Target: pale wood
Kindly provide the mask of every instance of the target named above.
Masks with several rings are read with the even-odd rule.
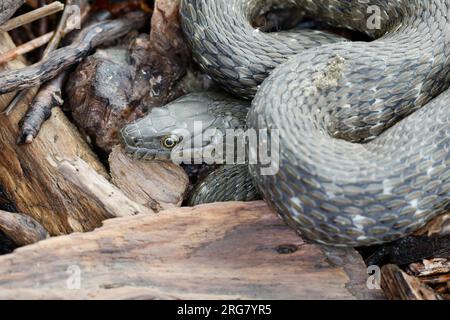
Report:
[[[181,206],[189,184],[189,180],[184,170],[179,166],[170,162],[154,162],[137,160],[133,159],[126,155],[121,147],[117,146],[113,150],[109,158],[112,181],[117,186],[131,199],[156,211],[171,208],[177,206]]]
[[[17,145],[16,140],[19,135],[18,124],[26,109],[28,100],[17,107],[8,117],[4,115],[0,116],[0,184],[11,202],[15,204],[17,211],[30,216],[42,224],[51,235],[59,235],[79,231],[89,231],[101,225],[101,221],[108,218],[139,213],[152,213],[148,209],[135,203],[127,198],[120,190],[108,182],[109,176],[105,169],[74,126],[67,119],[60,109],[55,108],[50,120],[43,125],[41,132],[33,144],[24,146]],[[0,53],[7,51],[13,47],[13,43],[7,34],[0,33]],[[13,69],[24,67],[23,63],[16,60],[5,64],[2,68]],[[0,100],[0,110],[4,108],[11,99],[11,95],[1,95]]]
[[[201,206],[194,208],[178,208],[164,211],[157,215],[143,215],[107,220],[103,227],[89,233],[80,233],[50,239],[17,250],[12,254],[0,257],[0,298],[30,298],[37,299],[60,298],[95,299],[153,298],[260,299],[372,299],[381,297],[380,291],[371,291],[366,288],[366,269],[360,256],[352,249],[327,248],[306,242],[287,226],[262,202],[246,203],[221,203]],[[78,268],[81,273],[80,290],[69,290],[67,284],[69,267]]]

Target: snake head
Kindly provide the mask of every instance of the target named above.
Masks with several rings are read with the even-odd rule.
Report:
[[[187,95],[163,107],[153,108],[146,116],[127,125],[121,131],[121,137],[126,153],[136,158],[146,160],[171,160],[175,162],[191,163],[193,159],[203,159],[204,151],[208,148],[213,148],[221,143],[226,129],[243,126],[246,113],[246,106],[242,107],[242,103],[221,94],[210,92],[204,92]],[[240,114],[239,120],[234,116]]]

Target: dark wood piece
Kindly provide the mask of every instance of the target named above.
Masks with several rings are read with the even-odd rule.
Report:
[[[43,123],[51,117],[51,110],[55,107],[60,107],[63,105],[64,101],[62,97],[62,87],[68,74],[64,72],[59,75],[42,86],[33,101],[21,122],[21,131],[18,140],[20,144],[26,143],[28,144],[32,142],[37,135]]]

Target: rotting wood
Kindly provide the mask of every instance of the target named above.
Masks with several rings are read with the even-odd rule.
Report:
[[[306,242],[282,222],[263,201],[250,203],[223,203],[200,206],[195,208],[180,208],[164,211],[157,215],[145,215],[107,220],[103,227],[89,233],[79,233],[47,240],[17,250],[12,254],[0,257],[0,298],[39,299],[57,298],[94,299],[159,299],[164,298],[245,299],[375,299],[383,297],[380,291],[366,289],[366,267],[354,249],[328,248]],[[77,268],[81,273],[80,291],[67,288],[68,268]],[[39,268],[34,267],[39,260]]]
[[[22,104],[8,117],[0,115],[0,183],[6,196],[15,206],[18,211],[33,218],[43,225],[51,235],[59,235],[79,231],[88,231],[100,226],[103,219],[138,213],[151,213],[150,210],[131,201],[117,188],[108,182],[109,176],[102,165],[75,128],[58,108],[54,109],[50,120],[44,124],[40,134],[32,145],[18,146],[15,141],[19,133],[18,123],[25,111],[26,104]],[[13,43],[6,33],[2,33],[0,37],[0,51],[5,51],[13,47]],[[25,67],[22,63],[16,60],[3,65],[10,70]],[[0,109],[5,107],[11,99],[11,95],[1,95],[0,100]],[[93,191],[97,187],[105,193]]]
[[[387,298],[393,300],[442,300],[442,298],[429,287],[418,279],[405,273],[398,266],[390,264],[392,265],[387,265],[382,268],[382,280],[381,284],[384,292]]]
[[[423,276],[430,276],[442,274],[450,274],[450,260],[446,259],[438,258],[439,259],[425,260],[422,262],[409,265],[408,270],[416,276],[422,277]]]

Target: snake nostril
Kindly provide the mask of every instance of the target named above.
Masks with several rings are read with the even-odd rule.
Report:
[[[277,247],[276,250],[279,254],[291,254],[297,251],[298,250],[298,246],[291,244],[282,244]]]

